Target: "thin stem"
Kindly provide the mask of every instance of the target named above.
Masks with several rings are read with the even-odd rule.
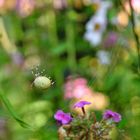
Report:
[[[97,120],[96,121],[96,116],[94,112],[93,112],[94,124],[95,124]]]
[[[84,107],[82,107],[82,111],[85,117],[86,113]]]
[[[121,6],[127,15],[130,15],[128,11],[126,9],[124,5],[121,0],[118,1]]]
[[[134,13],[132,5],[131,0],[129,0],[129,2],[131,13],[131,20],[133,33],[135,38],[137,51],[138,59],[138,75],[140,72],[140,51],[139,53],[140,49],[139,46],[140,48],[140,45],[139,38],[135,30],[136,22],[135,24]]]
[[[17,51],[16,46],[12,44],[8,36],[8,34],[6,30],[2,16],[0,16],[0,42],[2,45],[2,46],[8,54],[11,54],[16,52]]]
[[[67,49],[68,59],[68,61],[69,67],[72,72],[75,72],[76,68],[76,55],[75,40],[75,29],[74,24],[70,17],[69,12],[68,10],[67,14],[67,18],[65,30],[66,34]]]
[[[1,85],[0,88],[0,100],[2,101],[6,108],[9,112],[12,117],[23,127],[25,128],[32,129],[30,125],[22,120],[15,110],[14,109],[8,98],[7,98],[3,92],[2,88],[1,90]]]
[[[52,46],[53,50],[57,48],[59,43],[59,41],[57,33],[57,24],[55,11],[52,9],[51,5],[53,5],[53,1],[48,1],[48,3],[50,6],[46,11],[46,20],[45,18],[47,25],[48,35],[48,39],[51,46]],[[59,87],[60,87],[63,81],[62,77],[61,67],[58,67],[57,62],[58,64],[60,60],[59,54],[54,54],[56,55],[51,56],[52,61],[55,61],[56,63],[54,63],[54,74],[56,82],[56,86]]]
[[[93,136],[94,140],[97,140],[96,134],[96,130],[95,125],[94,123],[91,127],[91,131],[93,132]]]
[[[88,140],[89,136],[89,129],[86,133],[86,140]]]

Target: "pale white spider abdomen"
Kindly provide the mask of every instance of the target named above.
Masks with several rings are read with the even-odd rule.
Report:
[[[39,76],[37,77],[36,77],[33,83],[36,88],[42,89],[46,89],[50,87],[51,85],[52,84],[50,79],[45,76]]]

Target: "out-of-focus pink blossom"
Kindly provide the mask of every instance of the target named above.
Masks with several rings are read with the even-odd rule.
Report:
[[[0,0],[0,7],[2,7],[5,1],[6,0]]]
[[[35,1],[33,0],[16,0],[16,9],[18,12],[20,16],[25,17],[31,14],[33,11],[35,7]]]
[[[136,13],[140,14],[140,0],[131,0],[131,3],[133,8]],[[126,1],[124,5],[127,12],[130,13],[130,10],[129,1]]]
[[[53,5],[55,9],[60,10],[61,10],[67,7],[67,0],[53,0]]]
[[[63,96],[67,99],[76,98],[80,98],[88,94],[92,94],[92,90],[87,86],[87,80],[83,78],[78,78],[74,79],[70,78],[70,80],[69,78],[65,84],[64,88],[65,96]]]
[[[131,0],[132,5],[134,9],[137,13],[140,13],[140,0]]]
[[[103,47],[107,48],[114,47],[117,41],[118,37],[117,33],[113,32],[112,32],[108,33],[108,34],[105,39],[103,43]]]
[[[92,103],[90,106],[85,106],[85,109],[88,111],[92,109],[97,110],[102,110],[106,108],[108,106],[109,102],[107,96],[104,95],[104,94],[93,91],[87,84],[87,80],[86,79],[81,77],[79,78],[74,79],[71,77],[70,77],[65,84],[64,89],[65,94],[64,95],[65,99],[74,99],[75,102],[86,101],[88,101]],[[82,113],[78,111],[80,110],[75,109],[76,112],[80,113]],[[73,105],[70,107],[73,108]]]
[[[15,7],[15,0],[0,0],[0,11],[2,14],[6,12],[6,11],[13,10]]]

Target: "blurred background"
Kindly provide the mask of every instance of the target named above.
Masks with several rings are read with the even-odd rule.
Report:
[[[118,112],[122,115],[122,121],[117,125],[117,129],[113,130],[112,137],[113,140],[140,140],[140,134],[140,59],[139,51],[140,43],[140,0],[0,0],[0,140],[57,140],[57,126],[53,116],[57,109],[61,109],[67,112],[80,112],[72,108],[72,104],[79,100],[86,100],[92,102],[91,108],[86,108],[86,112],[94,110],[99,120],[102,116],[103,110],[108,109]],[[37,74],[41,76],[51,77],[53,84],[48,88],[44,90],[34,87],[33,83]],[[25,122],[30,125],[33,129],[26,127]]]

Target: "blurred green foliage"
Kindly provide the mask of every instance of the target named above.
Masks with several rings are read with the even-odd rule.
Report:
[[[108,13],[108,23],[106,31],[103,38],[107,36],[109,32],[115,32],[118,36],[118,41],[109,48],[104,48],[104,38],[98,47],[92,47],[88,42],[84,40],[85,24],[95,12],[95,11],[92,5],[79,4],[73,1],[67,1],[70,3],[61,9],[57,9],[52,5],[52,1],[44,0],[43,2],[38,1],[35,9],[29,16],[21,17],[15,9],[5,10],[0,13],[0,22],[3,22],[5,30],[11,44],[7,51],[3,43],[0,44],[0,96],[0,116],[0,140],[57,140],[57,126],[53,116],[56,110],[61,108],[68,112],[69,110],[69,101],[64,100],[64,84],[68,75],[73,75],[85,77],[88,81],[90,87],[96,91],[101,92],[108,96],[110,101],[108,108],[112,109],[118,112],[122,115],[122,120],[118,126],[118,130],[114,130],[114,140],[139,140],[140,136],[140,76],[137,70],[137,53],[135,47],[135,39],[132,32],[131,22],[125,27],[118,25],[112,25],[111,22],[112,18],[118,14],[118,12],[123,8],[117,0],[112,1],[113,6]],[[46,90],[39,90],[32,86],[35,76],[36,75],[32,75],[32,69],[36,73],[45,70],[44,75],[50,76],[54,83],[51,87]],[[100,50],[107,50],[111,55],[111,65],[106,65],[98,64],[98,59],[96,53]],[[29,124],[30,128],[25,128],[20,126],[21,123],[25,123]],[[101,111],[95,111],[98,117],[101,117]],[[39,68],[36,72],[35,68],[39,63]],[[1,122],[2,119],[4,122],[4,126]],[[20,57],[16,55],[20,53]]]

